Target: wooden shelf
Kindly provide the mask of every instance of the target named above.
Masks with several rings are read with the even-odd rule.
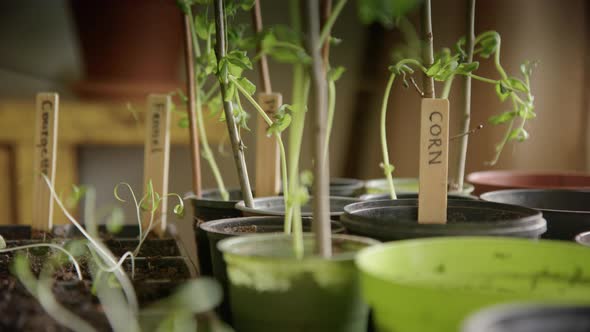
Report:
[[[64,100],[60,104],[57,168],[55,185],[57,192],[69,192],[71,185],[78,183],[78,149],[85,146],[142,146],[145,138],[144,125],[144,105],[134,105],[138,119],[127,109],[125,102],[116,103],[73,101]],[[0,224],[30,224],[31,220],[33,204],[31,200],[33,181],[33,130],[35,123],[35,100],[26,101],[18,100],[0,101],[0,182]],[[171,145],[188,145],[189,137],[187,129],[178,126],[181,115],[174,111],[171,132]],[[205,116],[209,141],[213,144],[221,141],[226,130],[225,124]],[[64,214],[56,208],[54,215],[54,224],[62,224],[66,222]]]

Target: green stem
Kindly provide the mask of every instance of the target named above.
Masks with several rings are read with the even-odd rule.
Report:
[[[230,81],[232,81],[239,91],[257,111],[260,116],[261,116],[268,126],[272,126],[274,122],[262,108],[244,88],[234,78],[230,76]],[[286,155],[283,141],[280,133],[274,133],[277,140],[279,147],[281,163],[281,169],[282,183],[284,189],[288,188],[287,166],[286,159]],[[288,201],[289,195],[288,190],[283,190],[283,194],[285,203]]]
[[[347,0],[340,0],[334,7],[331,14],[322,28],[319,39],[318,48],[321,48],[327,40],[334,25],[339,15],[346,4]]]
[[[492,161],[488,162],[488,164],[492,166],[496,164],[503,150],[505,145],[509,140],[515,120],[513,119],[512,119],[505,133],[504,137],[497,147],[496,148],[496,153]]]
[[[381,139],[381,143],[383,158],[383,163],[384,173],[389,187],[391,199],[395,199],[397,198],[391,172],[388,168],[390,164],[389,157],[387,142],[386,122],[386,118],[388,102],[390,94],[396,75],[393,73],[391,73],[385,90],[381,111],[380,128]]]
[[[454,76],[456,75],[451,75],[447,81],[445,81],[443,89],[441,96],[442,99],[448,99],[451,89],[454,80]]]
[[[324,147],[323,156],[324,160],[327,160],[329,149],[329,145],[331,133],[332,129],[335,110],[336,96],[336,89],[334,81],[330,80],[328,83],[328,112],[326,132],[326,139]]]
[[[492,84],[496,84],[501,81],[497,80],[491,79],[484,77],[480,76],[470,73],[469,74],[465,76],[467,76],[472,78],[483,82]]]

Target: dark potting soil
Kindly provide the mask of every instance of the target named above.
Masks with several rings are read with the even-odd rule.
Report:
[[[70,330],[62,326],[48,315],[36,299],[32,297],[24,287],[14,277],[0,278],[0,331],[19,331],[30,332],[45,331],[64,332]],[[61,287],[56,284],[53,289],[56,299],[65,307],[81,318],[88,322],[99,331],[111,331],[109,324],[100,307],[92,297],[89,292],[82,292],[75,288],[71,288]],[[87,287],[83,285],[80,287]]]
[[[223,230],[224,232],[233,233],[257,233],[258,227],[255,225],[246,225],[244,226],[238,226],[224,227]]]
[[[180,256],[180,252],[177,244],[175,240],[170,238],[171,239],[148,239],[143,242],[137,257],[167,257]],[[133,252],[139,243],[139,240],[129,239],[113,239],[105,241],[105,243],[115,256],[121,256],[129,251]]]
[[[168,280],[185,280],[190,278],[190,271],[189,271],[185,260],[181,258],[159,258],[155,259],[149,258],[137,258],[135,261],[134,281],[149,280],[159,280],[163,281]],[[124,264],[124,268],[130,276],[131,272],[131,261],[127,260]]]

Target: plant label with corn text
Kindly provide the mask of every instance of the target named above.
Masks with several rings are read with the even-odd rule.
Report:
[[[433,223],[437,224],[446,223],[447,213],[448,152],[449,103],[447,99],[443,99],[423,98],[421,106],[420,147],[419,188],[419,201],[418,222],[422,224],[429,224]]]

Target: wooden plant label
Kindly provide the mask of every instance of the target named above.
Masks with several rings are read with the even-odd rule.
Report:
[[[280,157],[278,144],[274,135],[268,138],[266,131],[268,124],[258,115],[257,120],[256,147],[256,176],[255,191],[257,197],[274,196],[278,194],[280,190]],[[272,118],[282,103],[282,95],[278,93],[258,93],[258,102],[266,113]]]
[[[167,200],[165,197],[168,192],[169,155],[170,151],[170,119],[171,101],[169,95],[153,94],[148,96],[146,120],[146,137],[144,157],[144,194],[148,192],[148,184],[150,180],[153,187],[153,191],[159,195],[162,200],[158,208],[155,213],[153,223],[160,222],[153,230],[158,234],[162,235],[166,229]],[[144,213],[142,222],[144,230],[147,231],[150,219],[150,211]],[[151,198],[148,197],[147,206],[151,208]]]
[[[427,98],[422,99],[421,110],[420,145],[419,188],[419,201],[418,222],[422,224],[435,223],[446,223],[447,209],[448,151],[449,103],[447,99],[438,99]]]
[[[58,132],[59,96],[55,93],[38,93],[36,99],[36,120],[34,142],[34,177],[33,200],[32,227],[37,230],[48,231],[53,227],[53,201],[50,190],[43,176],[46,175],[53,186],[55,183],[57,140]]]

